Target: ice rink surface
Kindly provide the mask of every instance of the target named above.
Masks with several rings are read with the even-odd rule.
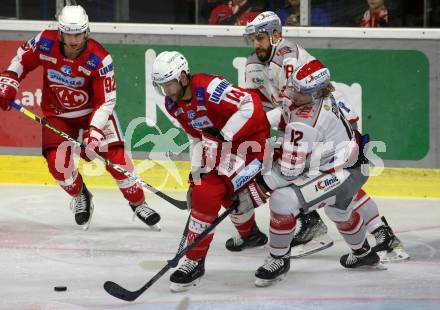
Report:
[[[1,186],[0,193],[0,309],[28,310],[41,309],[53,310],[94,309],[248,309],[252,310],[265,309],[440,309],[440,200],[422,199],[376,199],[382,212],[413,258],[408,262],[387,264],[388,271],[371,271],[345,270],[339,263],[339,257],[349,251],[332,224],[321,211],[336,244],[329,249],[305,258],[292,260],[291,270],[285,280],[267,288],[256,288],[253,283],[255,270],[261,265],[268,253],[267,249],[260,248],[232,254],[224,248],[224,242],[236,232],[227,218],[218,228],[206,262],[206,273],[199,285],[188,292],[176,294],[169,291],[169,272],[134,302],[130,303],[119,300],[107,294],[102,287],[105,280],[112,280],[131,290],[138,289],[166,264],[166,260],[174,257],[187,217],[186,211],[179,210],[152,194],[147,194],[150,205],[162,215],[161,232],[149,230],[139,221],[132,222],[132,212],[117,189],[90,189],[94,195],[95,210],[89,232],[78,228],[68,207],[70,199],[60,188],[47,186]],[[263,232],[268,230],[269,211],[267,206],[257,209],[257,220]],[[53,286],[67,286],[67,292],[54,292]],[[169,193],[180,199],[184,199],[184,193]]]

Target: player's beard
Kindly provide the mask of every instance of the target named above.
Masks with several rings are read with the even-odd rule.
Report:
[[[266,49],[264,49],[260,48],[256,49],[256,54],[259,60],[264,63],[265,62],[266,62],[269,60],[272,53],[272,45],[268,45],[270,46]]]

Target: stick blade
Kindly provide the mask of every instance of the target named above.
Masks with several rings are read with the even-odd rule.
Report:
[[[183,210],[187,210],[188,208],[187,203],[186,201],[182,201],[176,200],[175,206],[179,209]]]
[[[118,284],[114,282],[110,281],[106,281],[104,284],[104,288],[107,293],[119,299],[121,299],[127,301],[133,301],[140,295],[136,292],[128,291],[128,290],[122,287]]]

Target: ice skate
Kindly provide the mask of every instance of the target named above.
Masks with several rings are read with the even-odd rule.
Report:
[[[385,225],[381,226],[371,233],[375,236],[376,244],[371,250],[375,252],[380,256],[382,262],[392,262],[408,260],[410,257],[408,253],[405,250],[402,243],[394,234],[391,228],[384,217],[381,218]]]
[[[83,187],[81,192],[77,196],[73,197],[70,204],[70,208],[75,216],[75,220],[77,224],[82,226],[84,230],[87,230],[89,227],[91,219],[94,209],[93,199],[93,195],[89,192],[85,184],[83,182]]]
[[[294,237],[291,243],[291,258],[300,258],[320,251],[328,248],[333,245],[333,241],[327,233],[327,227],[320,217],[317,211],[313,211],[307,214],[300,213],[297,218],[297,224],[298,226]]]
[[[197,261],[191,260],[185,257],[183,262],[180,265],[177,270],[172,273],[170,277],[171,284],[169,289],[173,292],[181,292],[189,290],[192,286],[196,286],[200,281],[205,272],[204,264],[205,260],[204,259]]]
[[[139,219],[144,223],[154,229],[160,231],[160,227],[158,223],[161,219],[159,214],[155,211],[153,209],[149,208],[146,202],[145,202],[140,205],[136,207],[130,204],[130,206],[134,212],[133,217],[133,221],[136,217]]]
[[[290,253],[288,253],[281,257],[275,257],[271,256],[265,260],[265,264],[258,268],[255,274],[255,280],[254,284],[258,287],[266,287],[271,285],[278,281],[282,281],[286,276],[286,275],[290,269]]]
[[[340,262],[343,267],[350,269],[374,269],[385,270],[387,269],[384,264],[381,263],[380,258],[377,253],[373,251],[368,244],[367,239],[361,249],[355,250],[348,254],[343,255],[340,259]]]
[[[246,237],[242,237],[238,235],[227,240],[225,246],[229,251],[236,252],[241,251],[247,248],[251,248],[265,245],[267,243],[268,239],[266,235],[260,231],[256,225],[254,225],[251,230],[252,234]]]

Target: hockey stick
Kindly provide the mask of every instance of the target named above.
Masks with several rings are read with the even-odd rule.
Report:
[[[165,274],[168,270],[177,266],[179,261],[183,256],[197,245],[201,241],[221,222],[231,213],[238,207],[238,203],[234,203],[231,207],[227,209],[209,226],[197,237],[193,241],[193,242],[177,253],[173,259],[169,260],[165,266],[143,286],[139,289],[135,291],[130,291],[126,289],[114,282],[108,281],[104,283],[104,288],[106,292],[115,297],[127,301],[133,301],[136,299],[150,287]]]
[[[131,173],[120,166],[114,163],[100,155],[96,153],[96,158],[102,162],[106,165],[128,177],[131,180],[135,180],[142,186],[155,194],[179,209],[183,210],[187,210],[187,205],[186,201],[181,201],[173,198],[164,193],[145,182]],[[74,139],[64,132],[54,127],[47,123],[45,119],[38,116],[15,102],[16,101],[11,101],[9,105],[22,113],[26,116],[41,124],[43,126],[49,129],[73,144],[82,148],[86,146]]]
[[[188,218],[183,232],[182,235],[178,248],[177,253],[180,253],[183,249],[185,245],[189,229],[189,225],[191,217],[191,212],[189,212]]]

